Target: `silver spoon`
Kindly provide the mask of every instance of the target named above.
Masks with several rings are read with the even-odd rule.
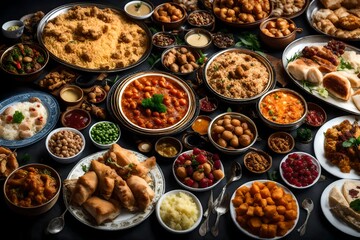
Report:
[[[220,203],[225,193],[227,186],[231,184],[233,182],[239,180],[242,176],[242,169],[241,164],[236,161],[234,161],[231,166],[231,175],[229,179],[222,189],[222,190],[220,194],[214,201],[212,210],[214,210],[216,206]],[[209,208],[208,208],[203,215],[206,218],[209,213]]]
[[[302,202],[302,207],[307,211],[307,215],[304,224],[300,227],[298,228],[298,232],[300,232],[300,236],[301,236],[305,234],[307,224],[310,214],[314,207],[314,205],[313,201],[309,198],[305,198]]]
[[[61,215],[50,220],[47,227],[47,231],[52,234],[55,234],[63,230],[64,226],[65,226],[65,222],[64,218],[65,214],[68,210],[68,206],[66,206],[66,208],[64,212]]]

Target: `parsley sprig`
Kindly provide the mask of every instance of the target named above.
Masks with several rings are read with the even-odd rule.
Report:
[[[163,98],[164,98],[163,94],[154,94],[151,98],[147,98],[143,99],[141,104],[144,108],[148,108],[154,111],[162,113],[166,112],[166,107],[163,103]]]
[[[15,123],[21,123],[24,118],[25,118],[23,114],[21,114],[23,113],[19,111],[15,111],[15,114],[14,112],[12,122]]]
[[[352,137],[342,143],[342,145],[344,148],[348,148],[354,146],[359,146],[360,144],[360,136],[357,138]]]

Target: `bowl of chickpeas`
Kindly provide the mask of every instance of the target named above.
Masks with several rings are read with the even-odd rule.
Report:
[[[241,28],[254,28],[260,25],[262,22],[270,17],[272,10],[272,5],[270,0],[257,1],[243,0],[236,1],[232,0],[213,0],[213,12],[216,17],[223,23],[232,27]]]
[[[295,22],[289,18],[279,17],[273,17],[275,18],[270,18],[264,21],[260,25],[260,39],[268,46],[275,49],[283,49],[296,38],[296,34],[302,32],[302,28],[297,28]]]
[[[55,204],[59,198],[61,186],[61,178],[57,171],[48,165],[36,163],[31,163],[19,167],[10,174],[5,180],[3,188],[5,202],[12,211],[25,216],[36,216],[44,213],[50,210]],[[29,182],[34,182],[34,184],[29,184]]]
[[[69,164],[74,162],[78,160],[85,148],[86,141],[84,135],[78,130],[74,128],[70,127],[61,127],[56,129],[49,133],[46,139],[45,144],[47,151],[51,158],[57,162],[64,164]]]
[[[256,125],[250,118],[245,115],[241,113],[235,112],[228,112],[217,115],[211,122],[208,129],[208,136],[210,141],[217,149],[226,154],[233,155],[241,153],[246,151],[255,143],[258,136],[258,133]]]
[[[155,7],[154,11],[151,17],[153,22],[158,25],[160,25],[163,29],[164,30],[173,30],[178,29],[185,23],[187,18],[187,14],[185,8],[180,5],[180,4],[173,2],[167,2],[159,5]]]
[[[112,144],[117,143],[120,138],[121,134],[120,127],[116,124],[110,121],[100,121],[91,126],[89,130],[89,136],[93,144],[97,147],[101,149],[108,149],[110,148]]]

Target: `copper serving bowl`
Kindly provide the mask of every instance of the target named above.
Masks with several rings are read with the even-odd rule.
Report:
[[[272,11],[273,7],[271,1],[272,0],[267,0],[267,2],[262,4],[262,6],[256,8],[250,4],[251,9],[246,9],[246,12],[240,9],[248,7],[244,3],[243,5],[242,1],[233,1],[213,0],[213,10],[215,17],[225,24],[232,27],[241,28],[254,28],[258,26],[265,20],[271,16]],[[261,9],[261,13],[255,13],[254,9]],[[232,4],[228,4],[228,2],[232,2]],[[262,14],[262,16],[255,16]],[[255,4],[260,4],[259,2]]]
[[[192,124],[199,112],[199,101],[193,89],[182,79],[172,74],[161,71],[144,71],[133,74],[131,74],[112,87],[109,93],[108,102],[109,112],[124,126],[131,131],[140,134],[153,136],[172,135],[184,130]],[[165,78],[167,83],[169,82],[176,86],[180,90],[182,97],[174,97],[178,99],[185,99],[187,103],[187,107],[183,114],[183,116],[172,123],[171,116],[167,112],[161,113],[153,110],[150,116],[148,117],[152,119],[143,124],[140,116],[148,111],[142,104],[142,100],[153,98],[154,94],[159,94],[159,91],[169,91],[164,88],[160,87],[159,82],[154,85],[155,81],[146,89],[153,89],[149,92],[143,89],[134,94],[129,97],[129,90],[142,79],[148,79],[150,78],[156,79]],[[169,104],[166,99],[163,99],[163,104]],[[127,104],[131,104],[134,108],[131,110]],[[154,119],[158,118],[162,123],[157,124],[158,120]],[[172,95],[170,92],[165,95]],[[165,106],[175,106],[171,104]],[[137,117],[134,117],[138,114],[141,114]]]
[[[254,102],[268,91],[274,88],[276,83],[274,70],[269,60],[256,52],[245,49],[237,48],[230,48],[215,53],[208,60],[203,68],[203,76],[206,87],[217,97],[221,100],[230,103],[247,103]],[[244,89],[250,85],[244,82],[240,74],[251,76],[258,75],[258,77],[254,77],[250,80],[259,85],[259,78],[263,75],[263,71],[268,71],[268,78],[264,82],[262,87],[256,94],[252,91],[241,91],[244,96],[240,95],[234,95],[238,92],[233,93],[234,88],[239,88]],[[261,70],[256,70],[250,61],[245,59],[249,59],[263,69]],[[219,87],[220,83],[224,85]],[[254,73],[247,73],[248,71]]]
[[[152,21],[157,25],[161,26],[164,30],[172,30],[180,28],[186,21],[187,17],[187,13],[184,7],[183,8],[180,4],[173,2],[166,2],[156,6],[151,17]],[[163,13],[159,13],[161,10]],[[164,12],[166,12],[166,15],[164,15]]]

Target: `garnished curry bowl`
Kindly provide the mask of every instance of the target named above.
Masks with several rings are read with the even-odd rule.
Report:
[[[157,71],[146,71],[131,75],[123,80],[116,88],[112,98],[113,109],[115,117],[128,129],[140,134],[160,136],[158,135],[170,135],[175,134],[192,124],[195,116],[199,111],[199,105],[197,97],[193,89],[182,79],[174,75],[165,72]]]
[[[277,130],[288,131],[294,130],[296,129],[305,122],[306,117],[308,110],[306,101],[301,94],[293,90],[286,88],[278,88],[270,91],[263,95],[259,100],[257,104],[257,110],[261,120],[269,127]]]
[[[239,103],[250,103],[254,102],[271,89],[275,88],[275,73],[271,64],[265,57],[253,51],[237,48],[230,48],[214,53],[206,63],[203,69],[204,82],[207,88],[217,97],[221,100],[230,103],[238,104]]]
[[[18,43],[7,48],[1,56],[0,62],[1,68],[4,73],[11,78],[15,80],[23,83],[28,82],[32,82],[38,78],[42,73],[49,60],[49,54],[47,50],[39,45],[35,43]]]
[[[236,112],[225,112],[217,116],[210,122],[210,126],[208,128],[208,136],[210,141],[214,146],[216,148],[225,154],[234,155],[242,153],[246,151],[255,143],[258,136],[258,131],[256,125],[250,118],[243,114]]]
[[[60,193],[61,183],[61,179],[56,170],[47,165],[35,163],[31,163],[20,167],[11,173],[4,182],[3,190],[5,201],[11,210],[19,214],[27,216],[33,216],[42,214],[50,210],[54,206],[58,199]],[[37,183],[29,185],[24,183],[32,181]],[[31,192],[37,194],[28,194]]]

